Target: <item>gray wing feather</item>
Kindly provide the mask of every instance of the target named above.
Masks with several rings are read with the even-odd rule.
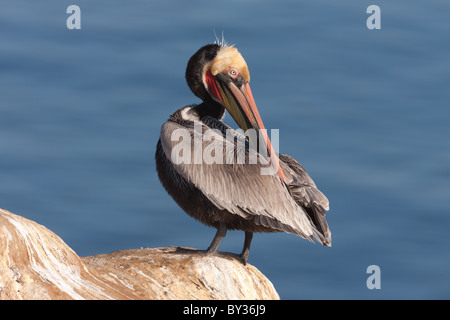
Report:
[[[288,181],[288,187],[293,199],[306,210],[310,217],[316,228],[315,238],[319,238],[323,245],[331,246],[331,233],[327,224],[325,210],[329,210],[329,202],[326,196],[318,189],[313,181],[301,165],[294,159],[288,155],[281,154],[279,157],[282,168]]]
[[[197,187],[212,202],[221,209],[225,209],[246,219],[252,219],[255,223],[298,235],[310,240],[317,234],[310,217],[301,206],[296,203],[287,187],[278,175],[260,175],[260,169],[267,163],[263,157],[259,157],[257,164],[241,164],[237,163],[229,164],[206,163],[194,164],[196,150],[222,150],[225,161],[228,154],[235,152],[238,144],[223,133],[227,130],[241,143],[245,145],[246,141],[245,137],[219,121],[210,117],[206,117],[201,120],[206,124],[189,127],[190,139],[172,141],[172,133],[178,129],[184,129],[188,127],[172,122],[166,122],[161,129],[161,141],[163,149],[167,157],[173,164],[175,170],[182,176]],[[175,159],[177,155],[172,154],[176,145],[179,151],[182,146],[192,150],[190,163],[181,163]],[[248,156],[257,151],[245,147],[245,155]],[[207,130],[211,128],[218,130]]]
[[[326,210],[329,210],[329,202],[326,196],[318,189],[313,181],[305,170],[295,159],[288,155],[280,154],[279,157],[283,171],[286,171],[285,174],[288,174],[288,183],[292,192],[294,192],[302,204],[308,206],[312,203],[315,203],[321,206]]]

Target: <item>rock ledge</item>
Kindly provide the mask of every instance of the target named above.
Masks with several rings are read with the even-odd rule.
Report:
[[[178,247],[130,249],[86,257],[80,257],[55,234],[37,223],[0,208],[0,300],[11,299],[152,299],[168,300],[199,299],[280,299],[271,282],[256,268],[249,264],[245,266],[230,254],[224,253],[219,256],[208,256],[198,250]]]

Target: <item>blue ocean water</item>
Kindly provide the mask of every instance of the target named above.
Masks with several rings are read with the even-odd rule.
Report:
[[[408,1],[246,1],[133,1],[132,5],[123,1],[42,1],[4,0],[0,7],[0,207],[33,220],[51,229],[81,256],[139,247],[180,246],[206,248],[216,231],[198,223],[181,211],[160,185],[155,171],[154,152],[161,125],[173,111],[187,104],[199,102],[186,86],[184,74],[187,61],[198,48],[215,40],[215,33],[236,45],[249,65],[253,94],[266,127],[280,129],[280,152],[290,154],[304,166],[330,201],[331,209],[327,216],[333,237],[333,248],[325,248],[289,234],[255,234],[249,260],[271,280],[282,299],[449,299],[450,151],[450,40],[450,4],[443,0],[412,3]],[[243,242],[243,232],[229,232],[219,249],[239,253]],[[81,30],[68,30],[66,9],[71,3],[81,7]],[[381,30],[368,30],[366,9],[371,3],[381,7]],[[377,264],[381,271],[381,289],[368,290],[366,268]],[[237,127],[230,116],[224,119],[230,126]]]

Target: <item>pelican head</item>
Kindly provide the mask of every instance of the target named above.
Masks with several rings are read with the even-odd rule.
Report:
[[[262,138],[259,142],[264,144],[263,149],[260,146],[259,150],[267,150],[259,153],[266,158],[270,158],[271,163],[277,170],[281,178],[286,181],[284,175],[278,162],[278,158],[272,146],[257,108],[249,85],[250,79],[250,75],[247,64],[238,49],[231,45],[210,44],[202,47],[192,56],[188,63],[186,71],[186,79],[189,86],[193,93],[211,107],[226,109],[241,129],[245,132],[250,129],[255,129]],[[255,135],[249,135],[249,142],[254,148],[258,150]]]

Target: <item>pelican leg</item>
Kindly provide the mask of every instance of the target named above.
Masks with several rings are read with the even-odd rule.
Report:
[[[253,232],[247,232],[246,230],[245,235],[245,237],[243,249],[241,254],[240,255],[241,258],[244,264],[245,265],[249,255],[250,247],[253,236]]]
[[[218,248],[220,243],[225,236],[227,231],[226,227],[224,224],[220,224],[214,237],[210,245],[207,250],[207,254],[213,254],[217,253]]]

